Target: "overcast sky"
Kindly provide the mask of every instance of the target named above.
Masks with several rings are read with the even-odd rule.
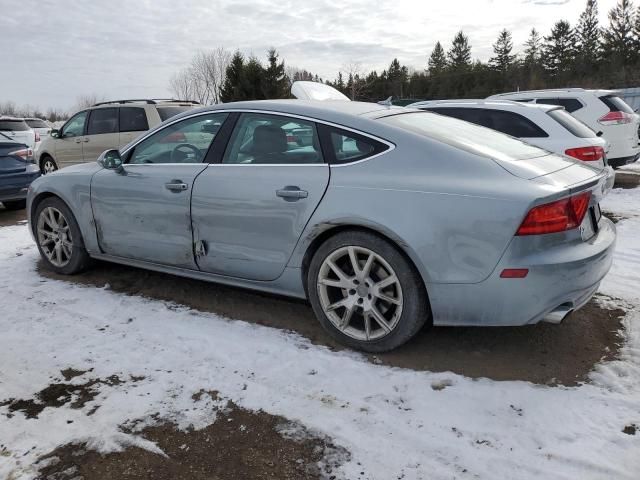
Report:
[[[499,31],[506,27],[513,32],[516,49],[520,49],[532,26],[546,35],[556,19],[566,19],[575,24],[586,0],[323,0],[303,1],[277,0],[96,0],[92,1],[42,0],[0,0],[0,100],[45,107],[72,108],[78,96],[93,93],[110,98],[165,97],[169,95],[167,84],[172,74],[187,64],[197,50],[221,46],[264,58],[267,47],[274,46],[289,65],[307,69],[325,78],[333,78],[348,61],[361,61],[364,68],[383,70],[395,56],[403,63],[418,69],[424,68],[435,41],[440,40],[447,50],[455,33],[462,28],[470,38],[473,56],[485,60],[491,56],[491,47]],[[599,0],[601,22],[605,23],[609,10],[617,0]]]

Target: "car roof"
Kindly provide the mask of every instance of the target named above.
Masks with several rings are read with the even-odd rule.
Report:
[[[590,93],[600,95],[614,94],[617,93],[613,90],[587,89],[580,88],[561,88],[557,89],[524,90],[513,92],[508,92],[492,95],[488,99],[505,96],[517,96],[524,95],[522,96],[550,95],[554,95],[579,94]]]
[[[24,119],[20,117],[6,116],[0,116],[0,120],[5,121],[24,121]]]
[[[545,104],[538,104],[526,103],[508,100],[474,99],[463,99],[461,100],[438,100],[417,102],[408,106],[411,107],[422,108],[439,106],[450,107],[483,108],[512,110],[510,109],[533,109],[547,111],[561,109],[564,107]]]

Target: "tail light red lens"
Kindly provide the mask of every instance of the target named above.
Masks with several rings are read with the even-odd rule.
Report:
[[[500,277],[503,278],[525,278],[528,274],[529,270],[527,269],[505,269],[501,272]]]
[[[13,151],[8,153],[9,156],[16,156],[27,162],[32,162],[33,160],[33,150],[29,148],[27,149],[22,149]]]
[[[35,134],[35,142],[37,142],[41,141],[41,138],[38,132],[34,132]]]
[[[624,112],[618,111],[612,111],[598,119],[598,123],[605,125],[613,125],[626,124],[631,123],[632,119],[631,115]]]
[[[590,146],[586,147],[582,147],[569,149],[565,151],[565,154],[572,157],[582,161],[598,161],[603,159],[605,153],[603,148],[598,146]]]
[[[535,235],[562,232],[576,228],[581,224],[587,211],[591,195],[591,192],[585,192],[550,203],[537,206],[531,209],[527,215],[516,233],[517,236]]]

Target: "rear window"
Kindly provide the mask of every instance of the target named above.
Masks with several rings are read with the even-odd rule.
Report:
[[[25,122],[32,128],[51,128],[42,120],[36,119],[32,120],[29,119]]]
[[[548,134],[534,123],[520,114],[501,110],[477,108],[435,108],[430,110],[440,114],[471,122],[481,126],[487,127],[517,138],[541,138],[548,137]]]
[[[416,112],[384,117],[379,120],[390,125],[404,129],[469,152],[478,155],[499,160],[523,160],[549,155],[546,151],[504,134],[466,122],[440,115],[436,115],[426,112]]]
[[[555,105],[564,107],[567,112],[571,113],[580,109],[584,106],[578,99],[574,98],[540,98],[535,102],[539,104]]]
[[[634,113],[633,109],[627,105],[625,101],[621,98],[615,95],[605,95],[598,98],[608,107],[611,112],[615,112]]]
[[[172,106],[170,107],[158,107],[157,110],[160,117],[162,121],[164,121],[171,117],[187,111],[192,108],[188,106]]]
[[[576,137],[585,138],[596,138],[597,136],[595,132],[586,125],[562,109],[556,109],[548,112],[549,117],[550,116]]]
[[[0,120],[0,131],[27,131],[31,129],[24,120]]]

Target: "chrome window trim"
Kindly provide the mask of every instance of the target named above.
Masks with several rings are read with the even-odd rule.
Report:
[[[159,128],[150,131],[146,134],[136,139],[135,143],[131,144],[127,149],[121,152],[121,156],[125,155],[143,141],[152,135],[178,122],[199,116],[220,113],[254,113],[270,115],[283,116],[300,119],[329,126],[361,135],[384,144],[388,147],[388,149],[375,155],[352,162],[341,164],[331,164],[325,161],[320,164],[229,164],[217,163],[208,165],[234,165],[257,166],[323,166],[328,165],[332,168],[345,167],[364,162],[388,153],[395,149],[396,145],[391,142],[371,134],[335,123],[302,115],[268,110],[231,108],[229,109],[221,109],[202,111],[176,119]],[[147,164],[145,165],[172,165],[171,164]],[[181,163],[178,165],[185,165]]]

